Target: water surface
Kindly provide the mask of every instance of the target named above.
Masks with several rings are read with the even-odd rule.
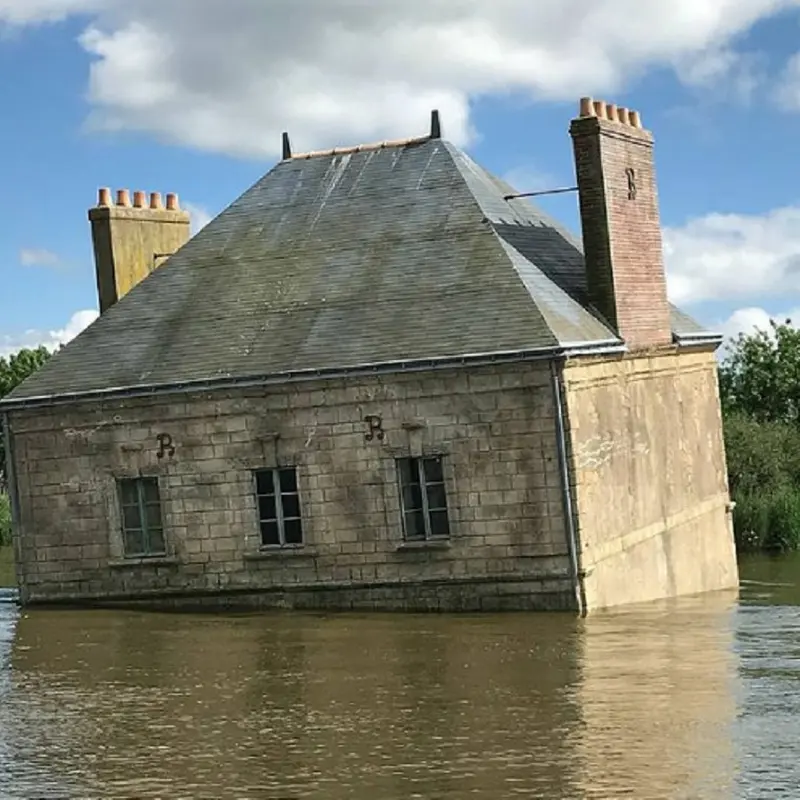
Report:
[[[729,594],[652,605],[580,621],[567,615],[523,614],[481,616],[319,615],[182,616],[121,612],[24,611],[0,600],[0,798],[31,798],[350,798],[354,800],[538,797],[550,800],[796,797],[800,778],[800,560],[776,562],[758,558],[744,563],[742,601]]]

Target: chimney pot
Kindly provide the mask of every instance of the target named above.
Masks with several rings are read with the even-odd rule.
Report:
[[[606,105],[606,114],[609,121],[615,122],[619,122],[618,111],[617,106],[611,102]]]
[[[155,210],[159,210],[163,208],[161,197],[160,193],[156,192],[152,192],[150,195],[150,208]]]
[[[594,108],[595,112],[594,116],[598,117],[600,119],[607,119],[606,104],[603,100],[594,101]]]
[[[167,210],[174,211],[180,210],[178,195],[174,193],[168,193],[166,196],[166,206]]]
[[[635,110],[629,110],[629,122],[632,127],[640,129],[642,128],[641,118],[639,112]]]
[[[112,205],[111,198],[111,194],[110,189],[105,187],[98,190],[98,207],[108,207]]]
[[[131,206],[129,192],[127,189],[118,189],[117,192],[117,200],[116,202],[117,206],[127,207]]]
[[[591,97],[584,97],[580,99],[579,117],[592,117],[596,115],[596,113],[593,101]]]
[[[617,107],[617,113],[619,122],[625,125],[630,125],[629,114],[629,110],[624,107]]]
[[[133,204],[135,208],[144,208],[146,205],[146,195],[144,191],[135,191],[133,197]]]

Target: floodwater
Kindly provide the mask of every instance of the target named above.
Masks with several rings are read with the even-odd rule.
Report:
[[[797,798],[800,781],[800,557],[778,561],[761,558],[744,562],[741,600],[727,594],[638,608],[577,621],[568,615],[427,616],[270,614],[242,616],[187,616],[121,612],[23,611],[0,599],[0,796],[3,800],[125,798],[392,800],[461,798],[650,799]]]

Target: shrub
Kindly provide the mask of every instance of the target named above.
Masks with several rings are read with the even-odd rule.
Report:
[[[11,518],[9,497],[5,494],[0,494],[0,546],[5,546],[11,544]]]
[[[730,413],[725,415],[724,430],[728,469],[732,498],[736,503],[733,519],[737,548],[741,551],[765,550],[782,551],[800,548],[800,430],[793,424],[774,421],[759,421],[739,413]]]
[[[728,414],[724,421],[724,434],[730,484],[732,493],[741,494],[773,489],[783,485],[800,486],[800,432],[794,425],[777,422],[759,422],[740,414]]]
[[[783,552],[800,548],[800,489],[784,484],[775,488],[744,492],[734,495],[736,505],[733,516],[734,529],[738,551],[770,550]]]
[[[794,487],[785,487],[778,490],[771,496],[768,507],[769,521],[767,538],[763,549],[785,551],[797,549],[800,545],[800,490]]]

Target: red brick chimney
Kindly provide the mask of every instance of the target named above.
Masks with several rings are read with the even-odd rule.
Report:
[[[572,121],[570,129],[574,148],[589,300],[596,309],[615,329],[631,350],[652,348],[672,344],[669,308],[667,299],[653,150],[653,135],[642,127],[638,112],[584,97],[580,103],[580,116]]]

